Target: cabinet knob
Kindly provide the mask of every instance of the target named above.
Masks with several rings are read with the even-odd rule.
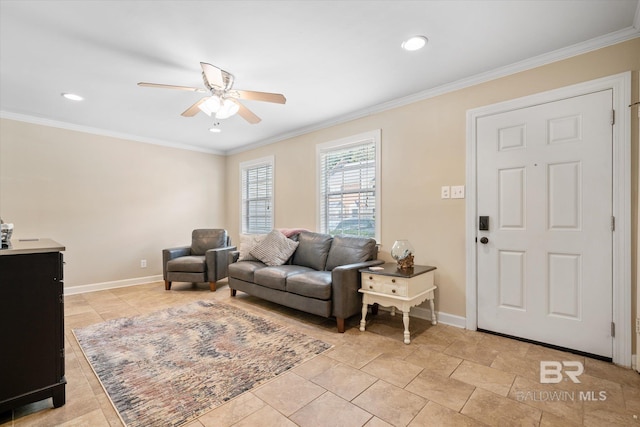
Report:
[[[394,279],[392,279],[392,283],[395,283],[397,281]]]
[[[396,293],[396,289],[392,289],[392,293]]]
[[[372,276],[369,276],[369,280],[373,280]]]
[[[373,289],[374,288],[370,285],[369,284],[369,289]]]

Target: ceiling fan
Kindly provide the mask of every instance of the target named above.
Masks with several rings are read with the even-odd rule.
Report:
[[[192,117],[201,111],[218,119],[225,119],[237,113],[249,123],[255,124],[261,121],[259,117],[242,104],[239,100],[251,100],[285,104],[287,99],[282,94],[252,91],[232,89],[234,82],[234,76],[230,73],[210,64],[201,62],[202,74],[205,89],[184,86],[139,82],[138,86],[173,89],[211,94],[199,100],[183,112],[181,116]]]

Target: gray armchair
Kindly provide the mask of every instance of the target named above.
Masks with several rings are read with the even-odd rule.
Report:
[[[216,291],[216,281],[228,276],[228,252],[236,250],[236,246],[231,246],[231,241],[225,229],[197,229],[192,231],[192,241],[191,246],[176,247],[163,250],[163,275],[166,290],[170,290],[173,281],[198,283],[209,282],[211,292]]]

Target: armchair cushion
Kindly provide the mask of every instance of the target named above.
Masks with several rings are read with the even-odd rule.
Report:
[[[279,231],[273,230],[255,247],[250,252],[250,254],[269,266],[276,266],[284,264],[291,256],[299,245],[299,243],[287,238]]]
[[[205,256],[183,256],[171,260],[167,262],[167,271],[172,272],[188,272],[201,273],[206,271],[205,260]]]
[[[219,229],[197,229],[192,231],[191,255],[204,255],[206,251],[210,249],[224,247],[228,245],[227,230]]]

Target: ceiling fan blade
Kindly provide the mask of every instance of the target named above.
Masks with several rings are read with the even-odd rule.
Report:
[[[238,98],[248,100],[262,101],[282,104],[286,104],[286,99],[284,95],[275,93],[270,93],[253,91],[241,90],[234,90],[237,94]]]
[[[160,88],[180,90],[189,91],[194,92],[207,93],[207,91],[203,89],[192,87],[172,85],[142,82],[138,82],[138,86],[145,87]]]
[[[236,101],[236,102],[239,106],[238,114],[248,122],[251,124],[256,124],[260,122],[261,118],[259,117],[251,111],[241,103]]]
[[[200,112],[199,106],[204,102],[210,98],[211,97],[204,97],[195,103],[182,113],[181,115],[185,117],[191,117],[195,116],[198,112]]]
[[[201,62],[201,66],[207,80],[210,85],[223,89],[226,89],[226,83],[224,78],[224,74],[226,72],[217,67],[207,63]]]

